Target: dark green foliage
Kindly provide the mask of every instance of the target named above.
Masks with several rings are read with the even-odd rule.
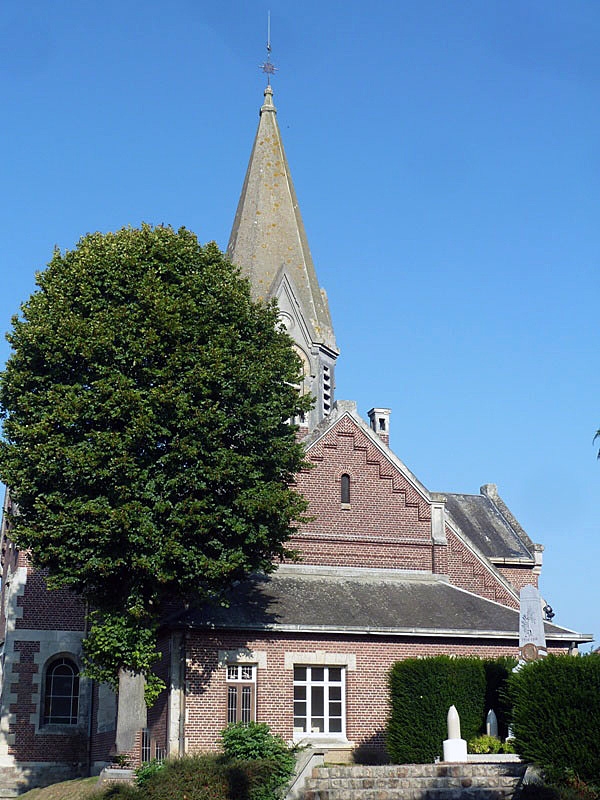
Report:
[[[480,732],[485,715],[484,699],[486,682],[483,662],[477,658],[453,658],[446,656],[437,656],[432,658],[418,659],[414,658],[395,663],[390,672],[389,681],[391,708],[387,731],[386,744],[391,760],[395,763],[428,763],[442,754],[443,741],[447,738],[447,713],[451,705],[455,705],[460,716],[462,738],[471,739]]]
[[[138,787],[142,787],[158,772],[164,768],[164,761],[159,761],[156,759],[152,759],[152,760],[143,764],[135,770],[136,784]]]
[[[144,800],[139,790],[133,785],[122,783],[112,785],[98,795],[101,800],[128,800]]]
[[[166,761],[161,769],[146,775],[141,786],[138,776],[138,786],[118,785],[109,788],[101,797],[128,800],[205,800],[269,800],[281,796],[265,789],[272,781],[272,775],[277,763],[269,760],[238,760],[212,754],[192,756]]]
[[[518,672],[509,677],[509,691],[513,706],[512,726],[516,749],[523,759],[538,764],[547,776],[556,780],[572,775],[585,782],[600,783],[600,749],[598,745],[600,726],[600,657],[593,654],[584,657],[550,656],[526,665]]]
[[[561,800],[561,796],[559,788],[547,785],[535,783],[530,783],[524,785],[520,791],[519,796],[519,800]]]
[[[491,708],[495,712],[498,722],[498,731],[500,739],[505,740],[508,734],[508,720],[510,713],[510,704],[506,692],[507,679],[518,662],[515,657],[505,656],[493,660],[487,659],[483,661],[486,680],[485,705],[486,714]]]
[[[567,777],[567,781],[557,784],[551,784],[529,783],[524,785],[519,794],[519,800],[598,800],[600,793],[597,788],[571,776]]]
[[[175,598],[194,603],[217,597],[224,587],[254,570],[270,570],[273,559],[286,555],[286,542],[303,515],[307,504],[289,485],[303,463],[303,450],[287,420],[308,409],[311,399],[299,397],[300,363],[278,321],[276,307],[252,302],[248,285],[212,243],[201,248],[192,232],[148,225],[111,234],[87,235],[72,252],[56,252],[48,268],[37,276],[38,289],[23,306],[8,338],[13,351],[0,381],[0,404],[4,420],[4,441],[0,443],[0,479],[8,485],[21,513],[12,519],[12,536],[18,547],[29,550],[35,564],[48,570],[48,586],[71,588],[97,609],[87,646],[88,675],[114,684],[119,666],[147,674],[156,657],[155,632],[163,602]]]
[[[294,772],[296,760],[294,753],[280,736],[272,734],[267,724],[251,722],[247,725],[241,724],[231,724],[221,732],[224,753],[226,757],[246,761],[251,761],[259,759],[268,760],[271,764],[271,770],[260,787],[256,788],[252,793],[252,800],[274,800],[282,795]]]
[[[139,791],[144,800],[179,800],[185,796],[187,800],[226,800],[237,795],[230,794],[230,786],[232,779],[238,789],[243,782],[243,776],[239,776],[235,769],[233,775],[228,775],[228,768],[218,757],[211,755],[200,755],[171,760],[165,763],[165,768],[154,774]]]

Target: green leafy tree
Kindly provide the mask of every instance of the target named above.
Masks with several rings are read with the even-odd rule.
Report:
[[[311,399],[299,396],[300,363],[278,321],[276,306],[253,302],[248,284],[212,243],[202,247],[190,231],[144,225],[141,229],[125,228],[115,233],[86,235],[71,252],[56,252],[46,270],[37,275],[37,289],[14,319],[8,338],[13,350],[0,381],[4,439],[0,444],[0,474],[18,508],[11,535],[18,547],[28,550],[34,565],[47,571],[48,587],[65,587],[81,595],[92,610],[86,649],[88,675],[114,683],[119,667],[144,673],[150,681],[150,694],[159,688],[150,668],[156,657],[156,633],[166,601],[199,602],[217,597],[224,588],[253,570],[270,570],[273,560],[287,555],[286,542],[302,518],[307,504],[290,486],[303,463],[303,451],[288,420],[309,410]]]

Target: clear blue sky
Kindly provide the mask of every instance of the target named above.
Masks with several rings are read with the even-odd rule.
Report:
[[[48,262],[54,245],[70,249],[84,233],[147,222],[189,227],[203,240],[226,246],[257,123],[265,78],[257,67],[265,58],[267,8],[271,8],[275,103],[319,278],[328,293],[341,355],[337,375],[337,398],[356,399],[363,417],[371,406],[390,406],[392,447],[430,490],[478,493],[482,483],[493,482],[533,540],[546,545],[541,591],[557,612],[556,622],[599,637],[600,469],[592,439],[600,423],[599,333],[600,184],[600,3],[574,0],[422,0],[375,2],[144,0],[5,0],[0,10],[0,75],[2,84],[0,329],[7,330],[13,313],[34,288],[34,273]],[[0,362],[9,353],[1,343]]]

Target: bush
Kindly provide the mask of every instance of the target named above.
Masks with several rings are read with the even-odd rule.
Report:
[[[226,764],[217,755],[201,755],[197,756],[188,756],[166,761],[163,768],[150,777],[139,791],[144,800],[179,800],[185,796],[187,800],[228,800],[232,797],[244,797],[244,795],[231,795],[230,790],[231,777],[228,773]],[[232,777],[235,783],[240,780],[236,772]]]
[[[482,735],[468,741],[468,752],[475,754],[514,754],[515,750],[512,739],[507,740],[503,742],[498,738],[486,735]]]
[[[485,695],[486,683],[483,662],[480,658],[453,658],[446,656],[437,656],[432,658],[418,659],[414,658],[395,663],[390,672],[389,680],[391,711],[386,734],[386,744],[391,760],[396,763],[429,763],[441,755],[443,742],[447,737],[447,713],[451,705],[455,705],[459,713],[461,722],[461,736],[467,740],[476,736],[480,733],[485,717]]]
[[[99,797],[103,800],[144,800],[138,789],[134,785],[123,783],[117,783],[106,789]]]
[[[244,760],[216,754],[183,757],[163,762],[150,762],[136,771],[138,785],[118,784],[110,787],[100,796],[105,800],[189,800],[274,800],[282,796],[285,787],[276,776],[281,774],[280,765],[274,760],[261,758]]]
[[[567,782],[560,784],[545,784],[529,783],[524,785],[521,790],[519,796],[519,800],[597,800],[600,796],[598,789],[573,778],[567,778]]]
[[[502,743],[498,738],[487,735],[483,735],[469,740],[468,745],[468,752],[475,754],[497,754],[501,752],[502,748]]]
[[[282,795],[294,772],[296,762],[294,749],[289,747],[281,737],[271,733],[269,727],[264,723],[251,723],[247,725],[239,723],[230,725],[221,732],[224,753],[227,758],[250,762],[260,759],[269,762],[270,767],[262,777],[262,783],[253,780],[250,774],[251,800],[274,800]],[[255,770],[262,771],[259,767],[252,768],[248,765],[251,772]]]
[[[135,770],[136,780],[136,784],[138,787],[142,787],[159,771],[164,768],[164,762],[155,759],[144,763]]]
[[[508,683],[509,693],[513,704],[512,723],[516,750],[524,760],[538,764],[549,779],[567,784],[569,776],[575,775],[580,782],[600,783],[600,750],[598,746],[598,732],[600,728],[600,658],[595,654],[579,657],[550,655],[545,658],[526,665],[518,672],[511,675]]]

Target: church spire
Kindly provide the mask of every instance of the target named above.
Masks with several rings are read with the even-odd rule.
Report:
[[[260,113],[260,119],[227,250],[229,258],[249,277],[255,299],[277,298],[283,320],[297,345],[310,374],[307,378],[307,387],[316,396],[317,406],[310,423],[316,424],[329,413],[333,400],[333,367],[338,352],[326,295],[319,285],[277,121],[272,88],[267,84]]]

